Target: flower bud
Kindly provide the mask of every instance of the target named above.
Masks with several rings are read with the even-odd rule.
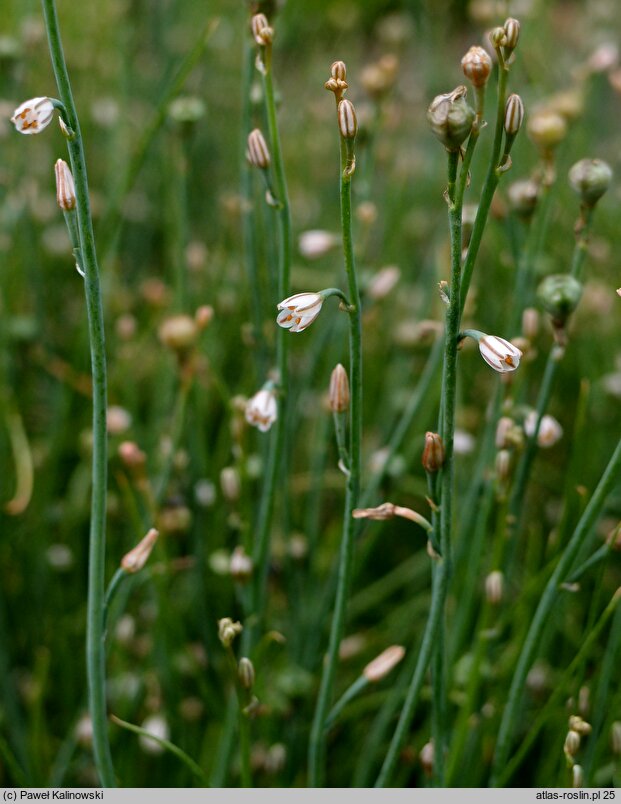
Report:
[[[264,14],[260,13],[254,15],[251,20],[251,30],[254,38],[258,45],[262,46],[271,45],[273,38],[273,29],[269,25],[267,17]]]
[[[506,33],[504,27],[496,27],[489,32],[489,40],[492,45],[495,49],[499,48],[505,45],[506,41]]]
[[[563,117],[559,113],[543,110],[529,115],[527,127],[528,134],[530,138],[537,147],[544,151],[549,151],[556,147],[565,137],[567,133],[567,125]]]
[[[331,232],[324,230],[309,230],[302,233],[299,238],[298,247],[301,255],[305,258],[311,260],[321,258],[331,251],[339,242],[339,237]]]
[[[61,210],[67,212],[75,209],[76,203],[75,185],[71,171],[67,163],[63,159],[58,159],[55,164],[55,173],[56,185],[57,203]]]
[[[505,482],[511,477],[511,452],[506,449],[502,449],[496,454],[495,467],[496,476],[500,482]]]
[[[493,605],[497,605],[502,601],[504,589],[504,574],[500,571],[496,570],[489,573],[485,580],[485,588],[486,598],[489,603]]]
[[[238,667],[238,677],[241,685],[244,689],[249,690],[254,686],[255,676],[255,672],[254,667],[250,659],[243,657],[239,660]]]
[[[240,622],[235,622],[230,618],[223,618],[218,621],[218,636],[221,642],[225,647],[229,647],[237,636],[242,632],[243,628]]]
[[[342,61],[336,61],[332,63],[330,70],[332,78],[338,81],[346,82],[347,77],[346,64]]]
[[[548,275],[540,284],[537,293],[540,302],[544,308],[550,315],[555,327],[563,327],[571,314],[579,303],[582,292],[582,284],[569,274]]]
[[[431,776],[433,773],[435,754],[433,740],[430,740],[422,747],[419,756],[420,761],[424,771],[427,776]]]
[[[347,100],[341,100],[338,105],[338,123],[341,136],[346,139],[354,139],[357,132],[357,120],[353,104]]]
[[[224,467],[220,473],[220,482],[222,491],[225,498],[230,502],[236,502],[239,498],[241,491],[240,479],[238,470],[234,467]]]
[[[232,577],[237,583],[245,583],[252,576],[253,568],[253,563],[251,557],[247,554],[242,546],[237,546],[233,552],[230,561],[229,570]]]
[[[520,33],[520,24],[518,20],[514,18],[509,18],[505,21],[503,30],[505,35],[503,46],[511,52],[517,45]]]
[[[426,472],[431,473],[435,473],[443,466],[445,458],[445,451],[443,441],[439,434],[430,431],[425,433],[425,442],[421,462]]]
[[[269,167],[271,159],[267,144],[261,131],[257,128],[250,132],[248,136],[246,157],[249,163],[254,167],[265,170]]]
[[[563,434],[563,430],[560,424],[553,416],[546,414],[541,419],[537,436],[537,445],[542,448],[547,448],[551,447],[561,439]],[[533,437],[538,420],[538,416],[537,412],[533,410],[527,416],[524,422],[524,432],[529,437]]]
[[[472,83],[474,87],[483,87],[487,82],[492,70],[492,59],[484,48],[477,46],[472,46],[464,56],[461,61],[462,70],[466,78]]]
[[[574,764],[572,768],[572,788],[582,788],[584,783],[584,775],[582,765]]]
[[[534,308],[531,307],[524,310],[522,316],[522,330],[524,337],[532,341],[537,335],[539,331],[539,320],[540,316],[538,311]]]
[[[449,151],[457,151],[470,133],[475,116],[474,110],[466,103],[465,96],[467,91],[464,86],[460,86],[450,93],[436,96],[430,105],[427,112],[427,118],[433,133]]]
[[[592,729],[591,725],[581,717],[577,715],[572,715],[569,719],[569,728],[576,732],[580,735],[585,736],[591,733]]]
[[[518,180],[510,185],[508,189],[508,195],[510,207],[515,214],[523,218],[528,219],[534,211],[539,197],[539,186],[534,180]]]
[[[391,671],[403,658],[405,654],[405,649],[399,645],[393,645],[386,649],[368,664],[363,668],[362,674],[369,682],[374,683],[378,682],[391,672]]]
[[[341,413],[345,412],[349,409],[350,401],[350,392],[348,376],[344,367],[339,362],[332,372],[330,380],[329,395],[329,402],[331,410],[335,413]]]
[[[164,321],[160,327],[158,333],[160,341],[167,347],[172,350],[178,352],[184,352],[191,348],[196,342],[198,334],[198,329],[195,320],[188,315],[180,314],[169,318]]]
[[[577,754],[580,747],[581,738],[579,733],[573,730],[569,730],[566,736],[564,746],[564,752],[567,757],[572,758]]]
[[[514,93],[510,95],[507,99],[505,107],[505,112],[504,127],[507,135],[511,136],[515,136],[518,132],[522,124],[524,116],[524,107],[520,96]]]
[[[573,165],[569,172],[569,181],[572,187],[581,197],[582,203],[589,207],[593,207],[609,188],[612,178],[612,170],[606,162],[598,159],[583,159]]]
[[[152,527],[138,544],[121,559],[121,567],[125,572],[133,574],[139,572],[145,565],[150,555],[159,535],[158,531]]]

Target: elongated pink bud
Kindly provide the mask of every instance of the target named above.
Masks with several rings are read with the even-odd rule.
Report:
[[[55,172],[57,197],[58,206],[64,211],[70,211],[75,209],[76,203],[75,187],[73,177],[68,165],[63,159],[58,159],[55,164],[54,168]]]
[[[144,567],[158,538],[159,534],[155,528],[151,528],[141,541],[121,559],[121,566],[124,571],[128,573],[137,573]]]
[[[268,169],[271,160],[268,147],[262,132],[257,128],[250,132],[247,143],[247,158],[250,164],[261,169]]]

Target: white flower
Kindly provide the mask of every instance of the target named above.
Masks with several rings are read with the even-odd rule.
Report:
[[[268,431],[277,418],[277,405],[275,393],[272,390],[262,389],[249,399],[245,408],[245,417],[247,422],[256,427],[263,432]]]
[[[54,106],[51,100],[46,97],[41,97],[28,100],[21,104],[15,111],[11,120],[19,132],[25,134],[35,134],[40,132],[51,122],[54,112]]]
[[[502,373],[513,371],[518,368],[522,354],[521,350],[508,341],[500,337],[485,335],[479,339],[479,348],[481,355],[486,362],[495,370]]]
[[[301,332],[307,328],[315,319],[319,315],[323,302],[323,298],[320,294],[313,292],[302,292],[294,295],[284,300],[276,306],[281,311],[277,318],[277,322],[281,327],[289,329],[293,333]]]
[[[540,448],[547,448],[553,446],[562,438],[563,430],[558,421],[553,417],[549,415],[544,415],[541,420],[539,431],[537,437],[537,443]],[[533,410],[529,413],[524,422],[524,430],[527,436],[531,437],[534,435],[538,417],[537,412]]]
[[[310,260],[320,258],[329,252],[339,241],[338,237],[331,232],[323,230],[309,230],[302,233],[299,238],[299,250],[303,257]]]

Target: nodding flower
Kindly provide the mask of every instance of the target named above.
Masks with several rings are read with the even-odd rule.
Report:
[[[287,298],[278,304],[277,307],[280,312],[277,318],[277,323],[282,327],[288,329],[293,333],[302,332],[311,324],[320,313],[324,298],[321,294],[314,292],[299,293]]]
[[[276,396],[273,390],[264,388],[259,391],[247,401],[245,409],[245,417],[247,422],[256,427],[262,432],[267,432],[276,420],[278,415]]]
[[[512,372],[518,368],[522,354],[521,350],[508,341],[498,336],[483,335],[478,342],[481,355],[486,362],[495,370],[501,373]]]
[[[480,331],[468,329],[461,334],[460,339],[464,337],[470,337],[477,341],[481,355],[486,362],[495,370],[501,373],[511,372],[517,369],[523,354],[521,350],[514,344],[498,336],[488,335]]]
[[[23,134],[34,134],[38,133],[48,126],[53,117],[54,111],[54,103],[47,97],[38,97],[23,102],[14,112],[11,121],[19,132]]]

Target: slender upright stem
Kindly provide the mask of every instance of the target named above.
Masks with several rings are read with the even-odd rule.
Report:
[[[520,532],[524,511],[524,498],[532,466],[537,450],[537,440],[542,420],[548,407],[552,392],[554,382],[559,364],[564,354],[564,348],[554,345],[550,351],[536,405],[537,416],[534,431],[528,439],[516,470],[516,476],[511,494],[508,512],[508,535],[518,537]],[[572,258],[570,273],[575,279],[581,276],[586,256],[592,221],[593,209],[589,208],[583,212]]]
[[[332,620],[327,659],[323,667],[321,682],[310,738],[309,751],[309,786],[322,787],[325,770],[326,738],[326,723],[331,702],[340,644],[344,631],[347,602],[351,580],[354,548],[355,524],[351,514],[358,502],[360,482],[362,391],[361,309],[353,246],[351,202],[351,175],[348,171],[348,149],[341,140],[341,168],[340,189],[341,219],[345,266],[348,280],[349,300],[353,309],[349,310],[350,386],[350,440],[349,449],[350,461],[344,510],[343,533],[340,552],[335,606]]]
[[[96,767],[103,787],[115,787],[115,781],[107,730],[105,672],[104,619],[105,529],[107,478],[107,442],[106,415],[107,401],[104,326],[98,265],[90,209],[86,165],[80,129],[63,52],[54,0],[42,0],[50,52],[59,94],[66,111],[66,122],[76,135],[68,143],[71,165],[76,189],[77,213],[88,318],[93,388],[93,440],[92,485],[88,585],[86,650],[89,706],[93,730],[93,745]]]
[[[461,197],[457,191],[458,152],[448,152],[448,192],[449,222],[451,249],[451,280],[449,305],[446,316],[441,414],[442,433],[445,449],[445,459],[440,480],[440,544],[442,556],[433,570],[431,607],[417,661],[400,717],[375,786],[381,788],[389,785],[413,717],[426,671],[438,641],[438,633],[443,629],[443,617],[451,570],[451,538],[453,471],[453,445],[455,422],[455,406],[457,349],[461,310],[460,282],[461,278]],[[447,705],[442,699],[444,690],[440,689],[439,694],[434,697],[434,705],[438,711],[438,724],[444,724],[441,715]],[[436,679],[443,671],[441,656],[435,665]],[[443,751],[443,745],[438,745],[436,750]],[[441,742],[445,744],[445,737],[441,734]]]
[[[559,586],[566,578],[581,549],[585,545],[608,496],[617,483],[621,467],[621,440],[620,440],[587,506],[549,579],[532,620],[518,659],[498,734],[492,770],[491,786],[495,786],[507,762],[512,742],[512,737],[517,724],[523,689],[530,669],[534,660],[549,617],[556,603],[559,592]]]
[[[508,71],[505,66],[499,65],[496,124],[491,158],[481,194],[467,255],[464,261],[461,284],[461,306],[462,312],[465,304],[475,263],[487,220],[493,197],[501,175],[497,170],[501,152]]]
[[[279,328],[277,334],[277,362],[280,395],[278,417],[272,432],[268,455],[265,479],[260,506],[254,555],[256,571],[252,597],[252,612],[258,624],[263,616],[269,554],[270,535],[276,487],[283,450],[286,424],[285,401],[288,383],[287,340],[290,335],[286,330]],[[292,242],[291,217],[287,186],[277,121],[272,72],[271,45],[264,49],[264,64],[263,81],[269,134],[278,202],[279,244],[278,284],[279,301],[289,295]]]

